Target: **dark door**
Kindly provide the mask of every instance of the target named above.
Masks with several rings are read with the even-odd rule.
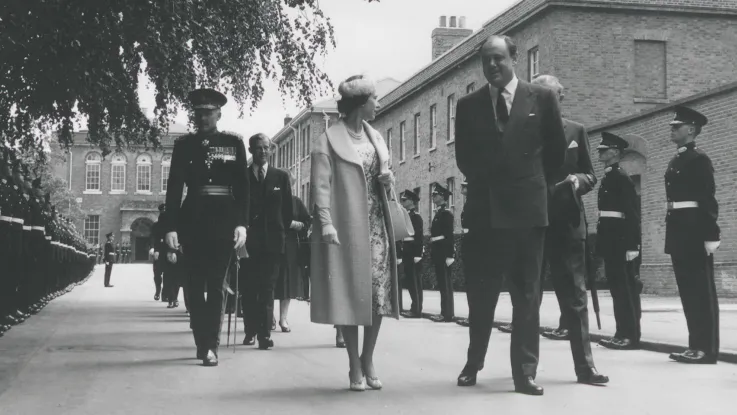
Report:
[[[148,254],[150,247],[150,238],[144,237],[135,237],[135,261],[148,261]]]

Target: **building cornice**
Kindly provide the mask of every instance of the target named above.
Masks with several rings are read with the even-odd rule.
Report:
[[[294,127],[306,119],[313,114],[321,114],[324,112],[328,114],[338,114],[337,108],[312,106],[304,109],[293,118],[288,124],[284,126],[272,137],[272,141],[274,144],[278,144],[293,133],[292,127]]]
[[[703,6],[700,1],[694,0],[690,4],[673,5],[667,0],[611,0],[607,1],[587,0],[520,0],[484,24],[483,27],[414,74],[380,99],[381,108],[377,114],[377,118],[392,108],[425,88],[431,83],[464,64],[470,58],[474,56],[489,36],[496,34],[505,34],[523,25],[554,8],[614,10],[625,11],[640,11],[676,13],[699,15],[714,15],[737,18],[737,1],[728,7]]]
[[[682,105],[728,93],[733,91],[737,91],[737,82],[732,82],[721,86],[704,91],[700,93],[683,98],[664,105],[657,106],[657,107],[639,112],[635,114],[599,124],[588,130],[589,135],[596,134],[608,129],[624,124],[646,118],[659,113],[671,110],[678,105]]]

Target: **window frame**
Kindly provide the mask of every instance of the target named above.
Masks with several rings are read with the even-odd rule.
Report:
[[[534,46],[528,50],[527,54],[528,60],[528,81],[532,80],[540,74],[539,61],[539,46]]]
[[[162,157],[161,164],[161,177],[160,190],[161,188],[160,194],[166,194],[168,187],[168,181],[170,173],[171,165],[171,154],[166,154]],[[166,173],[164,172],[166,168]]]
[[[447,100],[447,113],[448,131],[446,139],[448,144],[452,144],[455,140],[455,128],[454,130],[456,114],[455,116],[456,108],[456,97],[454,93],[448,95]]]
[[[405,121],[401,121],[399,125],[399,129],[400,129],[399,133],[400,137],[399,136],[400,144],[400,163],[401,163],[405,162],[406,158],[406,139],[405,135],[406,127]]]
[[[83,233],[85,241],[86,241],[92,245],[100,245],[100,215],[98,214],[94,215],[92,214],[86,216],[84,220],[83,227]],[[96,234],[93,235],[92,233],[95,229],[89,228],[88,224],[92,223],[92,218],[96,219]],[[90,241],[90,236],[94,237],[95,242]]]
[[[84,194],[102,194],[102,156],[96,152],[90,152],[85,155],[85,187]],[[96,182],[97,188],[90,188],[90,173],[97,173]],[[95,159],[90,159],[91,156]]]
[[[414,152],[413,156],[418,157],[421,152],[420,136],[421,118],[421,113],[417,112],[413,118],[413,129],[414,127],[413,136],[413,148]]]
[[[153,161],[150,155],[146,154],[142,154],[137,157],[136,162],[136,183],[135,194],[140,194],[149,195],[153,194],[152,183],[152,173]],[[148,190],[141,190],[141,177],[142,171],[146,171],[147,179],[147,184]]]
[[[433,103],[430,107],[430,122],[429,124],[430,128],[430,132],[429,136],[430,140],[430,146],[429,151],[436,150],[437,146],[437,105]]]

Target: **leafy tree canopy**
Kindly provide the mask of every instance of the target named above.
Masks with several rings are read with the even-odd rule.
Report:
[[[283,94],[309,105],[316,94],[324,92],[333,85],[316,64],[316,57],[325,55],[328,48],[335,46],[333,27],[315,0],[4,0],[0,12],[0,135],[9,142],[25,149],[42,149],[40,134],[58,130],[60,145],[71,145],[74,122],[82,115],[87,119],[90,142],[109,152],[111,148],[139,144],[158,146],[160,138],[190,91],[198,87],[216,87],[233,96],[241,112],[253,110],[264,94],[263,80],[274,79]],[[152,122],[142,113],[137,92],[139,75],[143,70],[155,89],[155,118]]]

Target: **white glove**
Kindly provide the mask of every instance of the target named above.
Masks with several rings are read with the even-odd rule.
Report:
[[[160,255],[159,252],[154,252],[153,256],[155,260],[158,260]]]
[[[154,255],[154,253],[155,253],[153,248],[150,248],[149,253],[149,255],[150,257]]]
[[[167,253],[167,259],[170,263],[175,264],[177,263],[177,256],[175,252],[171,252]]]
[[[626,261],[631,261],[638,257],[639,255],[639,251],[627,251],[626,254]]]
[[[246,228],[242,226],[239,226],[235,228],[234,233],[234,244],[235,242],[234,248],[237,250],[241,248],[245,245],[247,236],[246,232]]]
[[[568,177],[567,175],[567,179],[570,179],[574,186],[574,190],[578,190],[580,184],[577,176],[573,175],[569,175]]]
[[[328,225],[322,228],[322,239],[324,243],[340,245],[337,234],[337,230],[331,225]]]
[[[170,249],[177,250],[181,247],[179,245],[177,232],[170,232],[168,233],[167,233],[165,238],[166,242]]]
[[[454,258],[446,258],[446,262],[445,260],[446,266],[449,266],[447,267],[451,266],[454,262]]]
[[[421,262],[419,261],[423,258],[419,257],[414,257],[414,262],[415,264],[419,262]]]
[[[403,259],[399,258],[397,260],[397,264],[400,265],[403,263]]]
[[[707,241],[705,242],[704,243],[705,249],[708,255],[710,255],[714,254],[719,247],[720,245],[720,241]]]
[[[304,224],[301,222],[296,221],[292,221],[290,225],[290,228],[298,231],[302,230],[304,228]]]

